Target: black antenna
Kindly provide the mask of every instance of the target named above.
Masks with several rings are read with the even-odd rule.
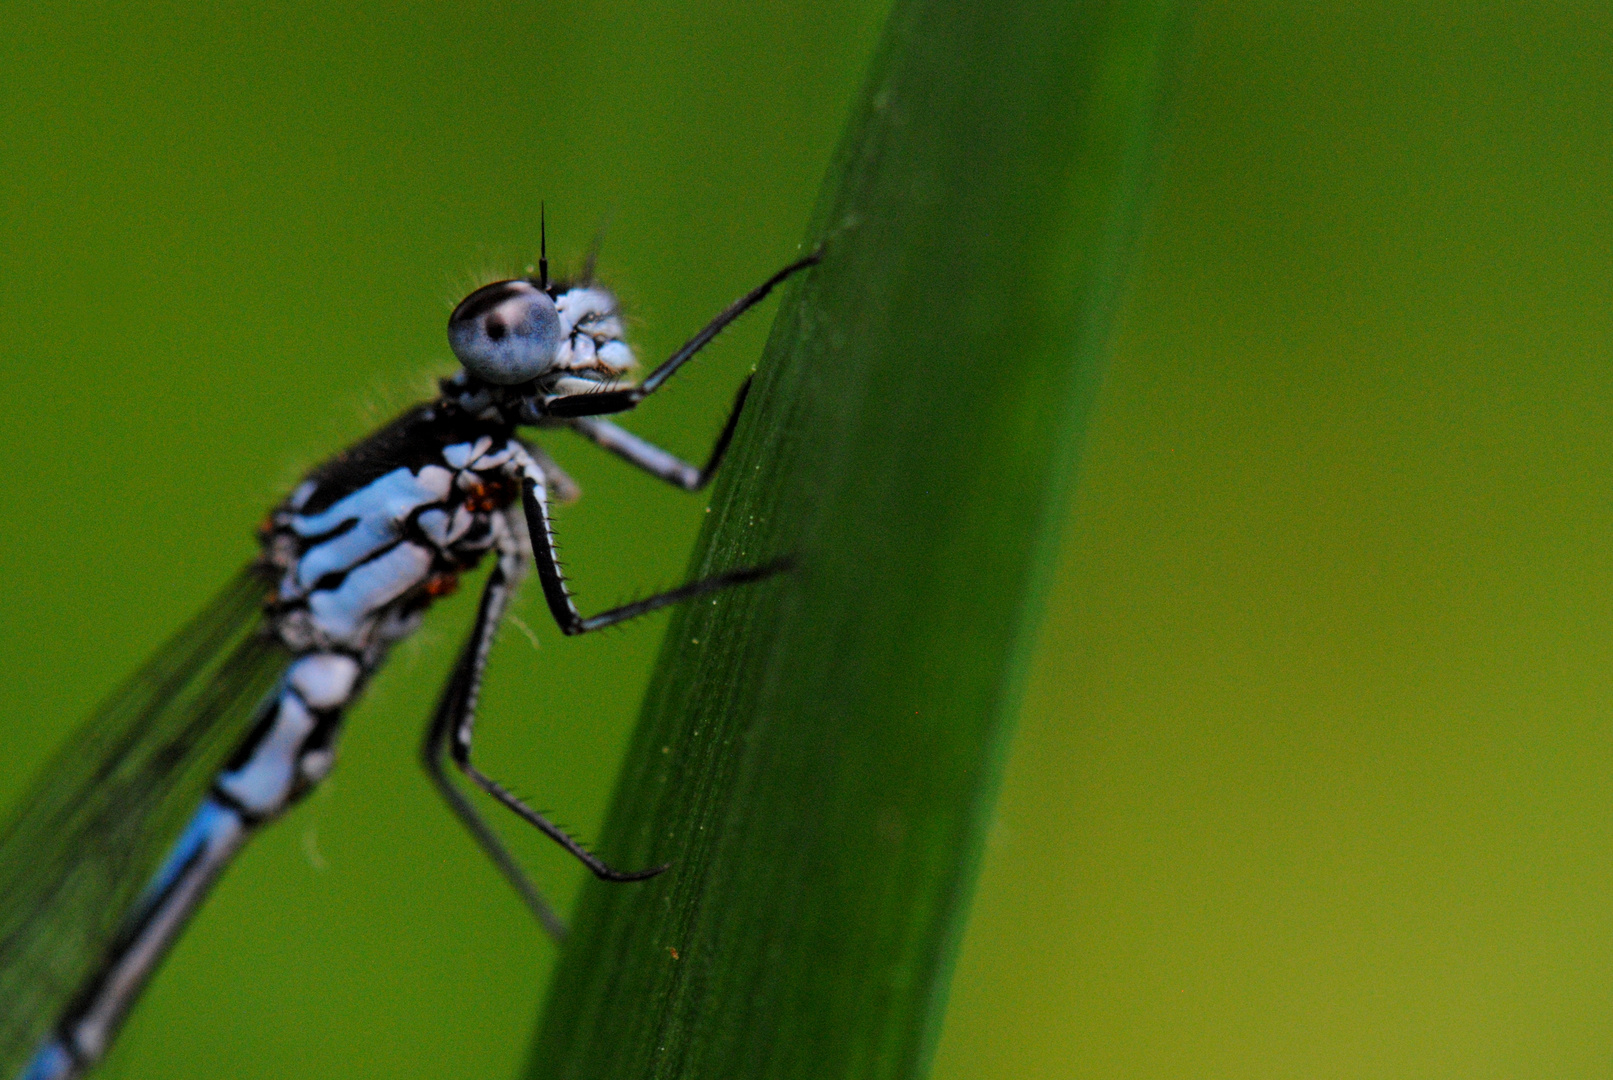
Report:
[[[549,283],[546,250],[546,216],[544,203],[540,200],[540,253],[539,268],[540,288],[547,292]]]

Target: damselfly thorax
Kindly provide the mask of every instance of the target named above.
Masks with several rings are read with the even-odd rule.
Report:
[[[591,280],[551,283],[544,259],[536,276],[487,284],[462,300],[449,319],[449,340],[462,369],[441,381],[438,394],[315,469],[268,517],[260,532],[261,556],[97,713],[27,799],[0,846],[0,1070],[39,1080],[76,1077],[103,1057],[121,1021],[218,874],[255,831],[281,814],[329,774],[343,717],[394,644],[415,630],[435,600],[455,590],[462,576],[490,560],[474,625],[427,727],[421,758],[437,789],[547,930],[559,936],[565,927],[448,772],[448,764],[488,796],[549,836],[604,880],[627,882],[654,876],[665,866],[623,871],[610,866],[473,764],[472,749],[479,685],[495,631],[527,567],[535,567],[548,609],[567,635],[588,632],[784,569],[784,558],[731,571],[588,617],[575,607],[555,553],[549,500],[575,498],[577,487],[527,433],[569,430],[678,488],[700,491],[718,465],[744,406],[746,382],[704,467],[697,468],[602,418],[634,408],[727,325],[791,274],[818,261],[814,252],[739,299],[637,385],[622,381],[635,363],[613,295]],[[177,840],[164,824],[175,808],[189,810]]]

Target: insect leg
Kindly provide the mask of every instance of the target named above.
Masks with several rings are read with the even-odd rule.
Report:
[[[591,441],[641,469],[685,491],[697,492],[707,485],[719,467],[734,433],[751,384],[748,377],[741,386],[724,426],[710,452],[706,464],[699,469],[655,445],[608,421],[594,417],[580,417],[572,421],[572,428]]]
[[[520,579],[519,557],[507,551],[490,573],[473,626],[427,732],[422,755],[426,770],[452,809],[553,936],[563,939],[566,927],[465,796],[451,782],[443,767],[444,752],[467,778],[559,844],[586,865],[597,876],[610,881],[633,881],[655,875],[666,867],[630,873],[615,870],[586,850],[571,836],[476,768],[471,761],[476,705],[488,653],[512,591],[512,579]]]
[[[565,472],[541,446],[522,440],[521,444],[544,476],[546,489],[564,504],[575,501],[581,496],[581,489],[577,482]],[[525,561],[523,557],[518,563],[523,573]]]
[[[551,907],[466,796],[450,780],[443,766],[450,740],[458,730],[468,730],[474,720],[474,707],[480,676],[494,628],[507,602],[509,587],[501,568],[494,568],[484,591],[476,622],[432,719],[422,749],[422,760],[429,777],[452,810],[528,906],[545,930],[557,940],[564,940],[567,930],[563,920]]]
[[[631,409],[656,390],[682,366],[742,314],[765,298],[773,288],[794,274],[819,262],[823,256],[821,246],[807,256],[781,269],[764,282],[732,303],[636,386],[615,390],[571,394],[550,399],[543,403],[543,414],[554,417],[579,417],[605,415]]]
[[[575,606],[558,562],[545,491],[536,478],[529,474],[523,480],[523,503],[540,583],[552,615],[563,632],[569,636],[602,629],[684,601],[732,586],[763,579],[788,568],[788,560],[778,560],[761,566],[741,568],[712,576],[585,618]]]

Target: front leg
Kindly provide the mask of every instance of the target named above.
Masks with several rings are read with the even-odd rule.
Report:
[[[571,428],[591,441],[661,480],[690,492],[697,492],[707,485],[720,465],[734,433],[751,385],[752,379],[748,377],[742,384],[723,427],[703,468],[698,469],[668,452],[609,421],[595,417],[577,418],[571,421]]]
[[[783,268],[761,284],[729,305],[669,358],[656,368],[636,386],[562,395],[544,399],[541,404],[541,415],[553,418],[570,418],[605,415],[630,410],[651,394],[731,323],[766,297],[771,290],[794,274],[820,262],[823,256],[823,249],[820,245],[807,256]]]

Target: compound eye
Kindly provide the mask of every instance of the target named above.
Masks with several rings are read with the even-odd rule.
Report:
[[[449,317],[448,334],[452,351],[468,371],[487,382],[509,386],[539,377],[553,366],[561,343],[561,323],[552,299],[534,284],[525,280],[509,280],[486,285],[466,297]]]

